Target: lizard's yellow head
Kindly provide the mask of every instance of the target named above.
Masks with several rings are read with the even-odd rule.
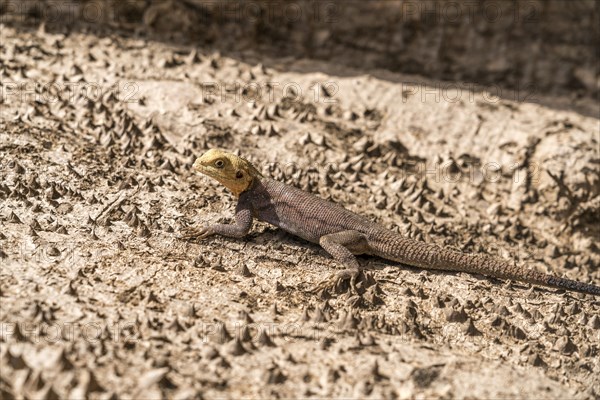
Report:
[[[250,187],[254,179],[263,175],[247,160],[230,153],[217,149],[211,149],[205,153],[195,161],[193,168],[202,173],[217,180],[239,197],[239,195]]]

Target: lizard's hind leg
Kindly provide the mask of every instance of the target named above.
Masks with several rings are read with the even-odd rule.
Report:
[[[339,287],[341,282],[348,280],[350,281],[350,288],[356,293],[358,292],[356,286],[356,281],[361,271],[359,263],[354,254],[361,254],[368,251],[368,245],[366,235],[360,232],[353,230],[346,230],[325,235],[320,238],[319,243],[323,249],[329,253],[332,257],[342,265],[345,269],[337,273],[334,282],[334,287]]]

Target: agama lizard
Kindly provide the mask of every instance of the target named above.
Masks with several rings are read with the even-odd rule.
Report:
[[[238,199],[234,224],[215,224],[190,228],[180,236],[185,239],[196,237],[202,239],[214,234],[240,239],[249,233],[254,218],[267,222],[310,242],[317,243],[345,268],[338,275],[339,280],[349,280],[353,289],[361,268],[355,255],[368,254],[416,267],[429,269],[466,272],[581,292],[598,296],[600,291],[598,286],[525,269],[503,260],[482,254],[468,254],[404,237],[334,203],[284,183],[265,177],[247,159],[213,148],[196,160],[193,166],[195,170],[215,179],[229,189]]]

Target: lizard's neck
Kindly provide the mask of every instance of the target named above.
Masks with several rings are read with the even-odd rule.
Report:
[[[259,176],[253,175],[251,180],[247,185],[245,188],[241,188],[238,190],[234,190],[232,187],[231,190],[235,197],[239,199],[240,195],[242,194],[251,191],[257,187],[260,183],[261,176]]]

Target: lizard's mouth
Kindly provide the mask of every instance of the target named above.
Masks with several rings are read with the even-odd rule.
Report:
[[[201,157],[197,158],[192,167],[193,169],[206,175],[208,175],[212,177],[216,174],[216,170],[209,165],[208,163],[204,162],[203,161]]]
[[[200,161],[201,160],[196,160],[193,166],[194,169],[199,172],[205,175],[215,179],[219,180],[218,177],[217,171],[215,171],[213,167],[212,169],[210,166],[203,165]]]
[[[196,158],[196,159],[192,167],[194,169],[200,172],[203,172],[203,167],[204,167],[201,162],[201,158]]]

